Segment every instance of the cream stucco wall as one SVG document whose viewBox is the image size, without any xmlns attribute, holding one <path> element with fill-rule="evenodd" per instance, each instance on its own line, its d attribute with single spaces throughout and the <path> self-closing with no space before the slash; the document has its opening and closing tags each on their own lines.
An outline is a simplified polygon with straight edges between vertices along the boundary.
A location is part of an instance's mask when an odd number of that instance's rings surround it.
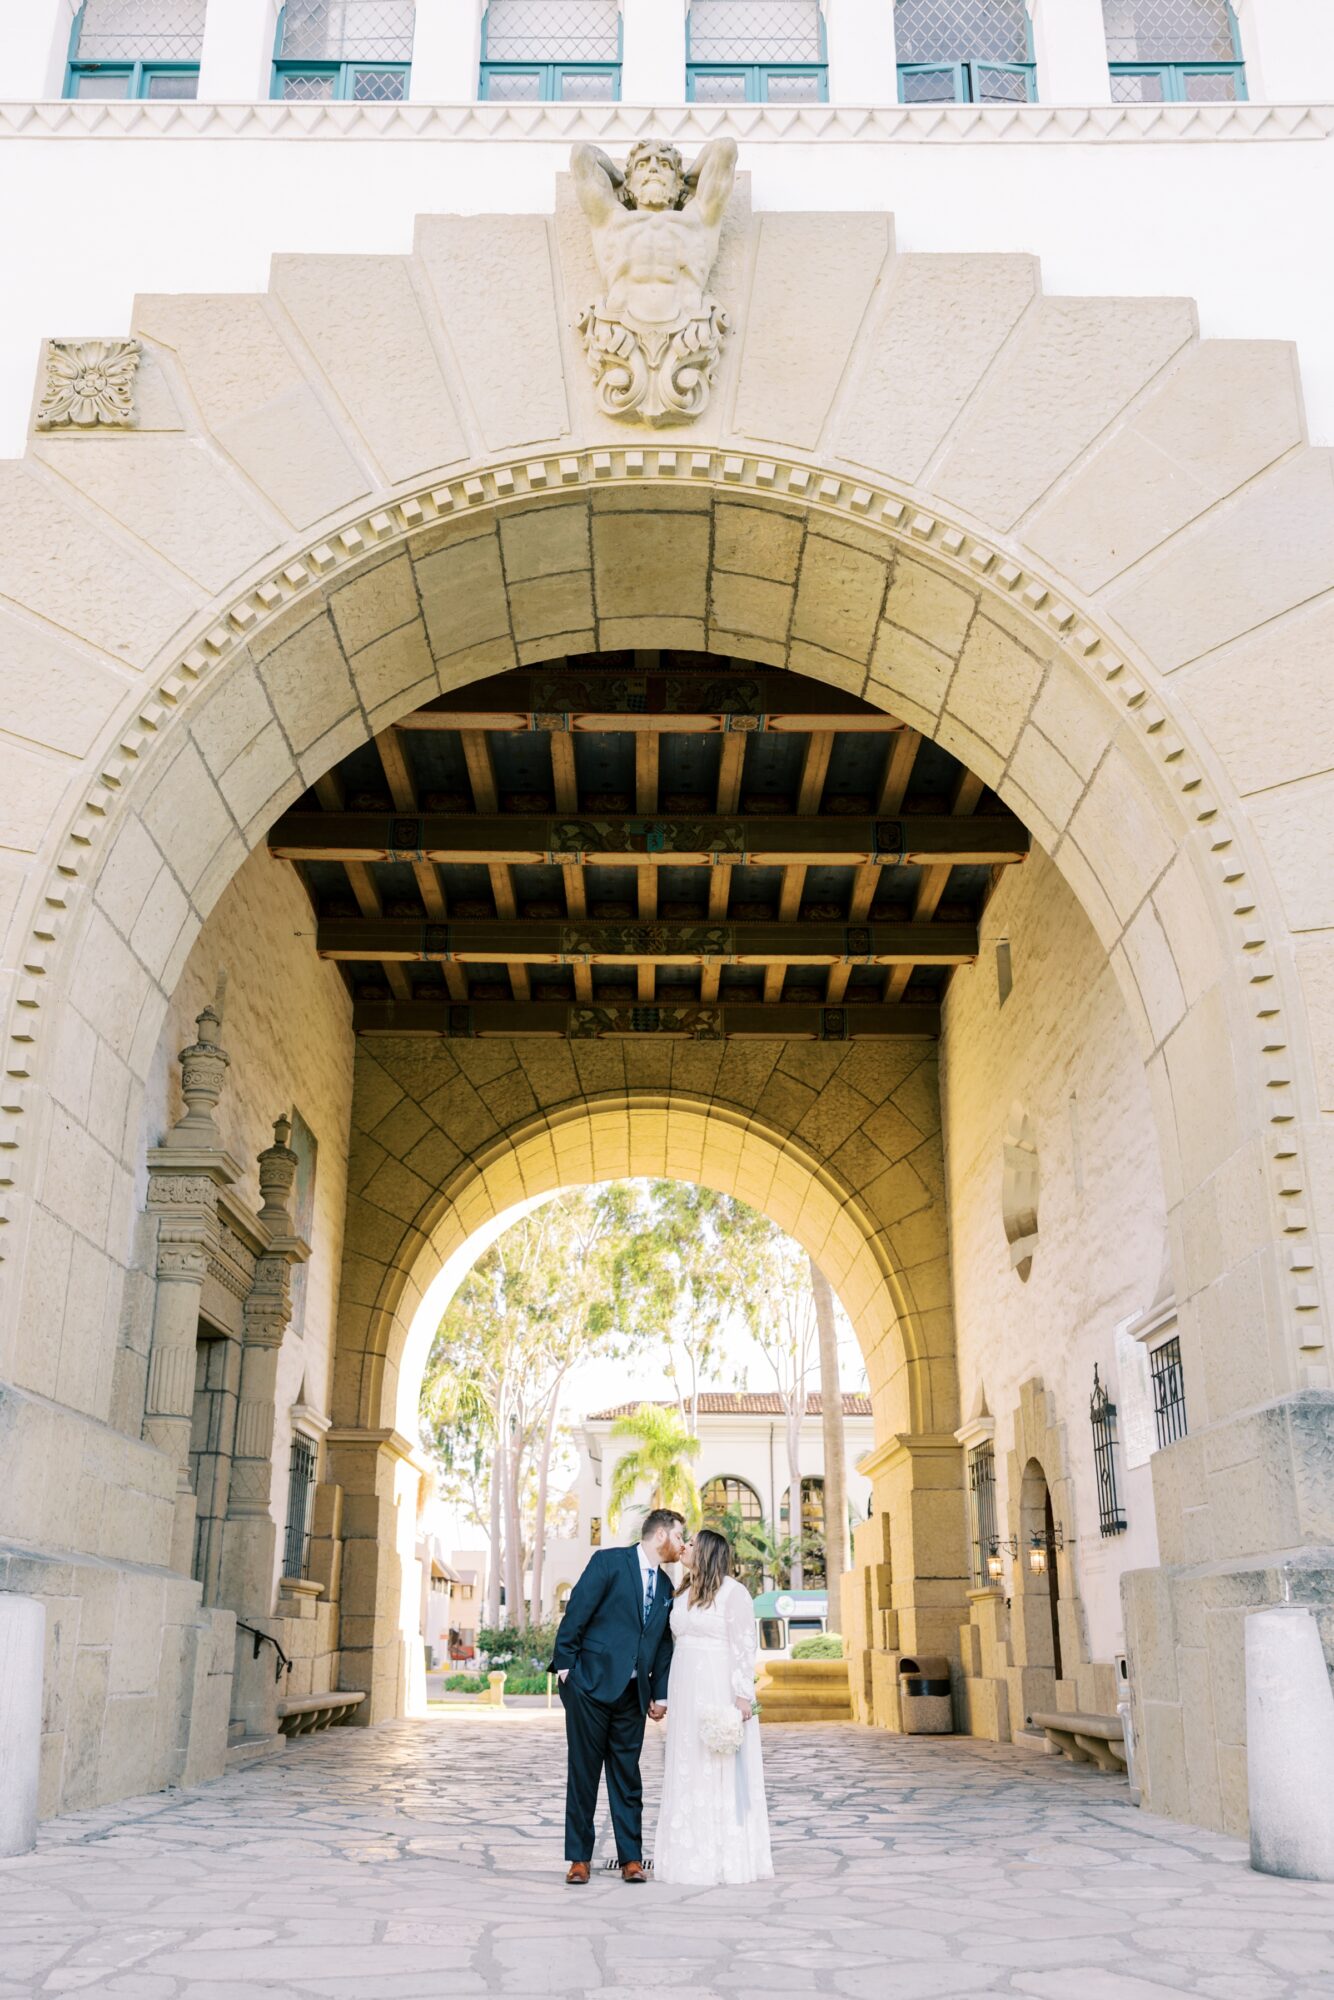
<svg viewBox="0 0 1334 2000">
<path fill-rule="evenodd" d="M 318 1146 L 308 1266 L 294 1282 L 305 1289 L 300 1329 L 294 1323 L 281 1348 L 276 1399 L 273 1511 L 280 1528 L 285 1519 L 290 1407 L 303 1395 L 308 1406 L 327 1414 L 330 1401 L 339 1273 L 342 1259 L 354 1050 L 350 998 L 336 967 L 317 958 L 312 947 L 312 910 L 295 871 L 258 849 L 235 876 L 191 951 L 172 1000 L 148 1078 L 140 1170 L 146 1193 L 146 1152 L 184 1110 L 177 1052 L 195 1039 L 195 1015 L 217 994 L 220 971 L 227 973 L 222 1040 L 231 1064 L 216 1118 L 223 1144 L 244 1170 L 233 1191 L 255 1211 L 261 1206 L 256 1158 L 272 1140 L 272 1119 L 296 1109 L 314 1135 Z"/>
<path fill-rule="evenodd" d="M 1166 1210 L 1152 1108 L 1125 1007 L 1105 951 L 1051 862 L 1037 849 L 1023 868 L 1007 872 L 986 910 L 980 963 L 952 981 L 946 1004 L 941 1075 L 961 1407 L 968 1418 L 984 1407 L 996 1420 L 997 1520 L 1004 1535 L 1019 1499 L 1007 1487 L 1021 1383 L 1039 1375 L 1067 1424 L 1067 1467 L 1075 1488 L 1077 1520 L 1064 1522 L 1087 1616 L 1089 1658 L 1106 1662 L 1123 1649 L 1120 1573 L 1158 1561 L 1149 1467 L 1117 1467 L 1129 1530 L 1115 1538 L 1101 1538 L 1087 1408 L 1095 1361 L 1115 1400 L 1120 1393 L 1115 1354 L 1117 1326 L 1153 1301 L 1166 1254 Z M 1040 1171 L 1037 1245 L 1026 1282 L 1013 1268 L 1002 1218 L 1002 1167 L 1006 1128 L 1018 1105 L 1032 1121 Z M 995 963 L 995 943 L 1010 941 L 1014 987 L 1002 1006 Z"/>
</svg>

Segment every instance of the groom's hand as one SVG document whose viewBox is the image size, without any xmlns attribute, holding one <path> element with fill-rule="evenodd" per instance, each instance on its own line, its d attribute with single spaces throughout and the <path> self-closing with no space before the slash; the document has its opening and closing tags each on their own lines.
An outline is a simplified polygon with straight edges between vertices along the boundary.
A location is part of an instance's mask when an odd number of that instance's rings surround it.
<svg viewBox="0 0 1334 2000">
<path fill-rule="evenodd" d="M 667 1713 L 667 1702 L 651 1702 L 647 1711 L 649 1718 L 658 1721 L 663 1719 Z"/>
</svg>

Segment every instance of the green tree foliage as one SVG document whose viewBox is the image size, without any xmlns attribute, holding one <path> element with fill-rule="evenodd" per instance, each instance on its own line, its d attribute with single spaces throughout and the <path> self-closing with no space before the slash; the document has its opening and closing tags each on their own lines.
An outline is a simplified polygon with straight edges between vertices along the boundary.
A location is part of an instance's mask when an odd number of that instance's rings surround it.
<svg viewBox="0 0 1334 2000">
<path fill-rule="evenodd" d="M 671 1507 L 682 1514 L 693 1529 L 700 1521 L 700 1497 L 689 1460 L 698 1454 L 700 1444 L 678 1412 L 658 1404 L 644 1403 L 631 1415 L 617 1419 L 611 1427 L 612 1438 L 633 1440 L 632 1448 L 615 1461 L 607 1507 L 609 1525 L 615 1530 L 623 1510 L 634 1500 L 638 1489 L 647 1484 L 651 1491 L 648 1507 Z"/>
</svg>

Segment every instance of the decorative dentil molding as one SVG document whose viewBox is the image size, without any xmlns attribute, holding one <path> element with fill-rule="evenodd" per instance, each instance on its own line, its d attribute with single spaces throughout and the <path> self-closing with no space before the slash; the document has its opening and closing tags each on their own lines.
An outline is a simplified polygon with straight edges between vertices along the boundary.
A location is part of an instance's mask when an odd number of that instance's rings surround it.
<svg viewBox="0 0 1334 2000">
<path fill-rule="evenodd" d="M 427 141 L 629 144 L 654 132 L 693 148 L 722 135 L 753 145 L 905 143 L 1110 143 L 1322 140 L 1334 134 L 1334 104 L 996 105 L 661 105 L 532 103 L 394 104 L 324 103 L 60 100 L 0 103 L 0 139 L 258 139 L 421 143 Z"/>
<path fill-rule="evenodd" d="M 134 386 L 142 351 L 140 341 L 130 338 L 48 340 L 45 353 L 45 385 L 35 421 L 37 429 L 133 428 L 137 421 L 134 405 Z"/>
</svg>

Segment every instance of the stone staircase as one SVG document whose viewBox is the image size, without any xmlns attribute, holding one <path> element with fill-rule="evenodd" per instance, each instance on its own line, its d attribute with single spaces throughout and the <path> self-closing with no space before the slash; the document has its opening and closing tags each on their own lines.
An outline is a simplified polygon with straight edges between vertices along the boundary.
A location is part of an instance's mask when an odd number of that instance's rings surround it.
<svg viewBox="0 0 1334 2000">
<path fill-rule="evenodd" d="M 763 1724 L 782 1722 L 848 1722 L 852 1720 L 851 1695 L 848 1664 L 845 1660 L 773 1660 L 765 1665 L 756 1684 Z"/>
</svg>

